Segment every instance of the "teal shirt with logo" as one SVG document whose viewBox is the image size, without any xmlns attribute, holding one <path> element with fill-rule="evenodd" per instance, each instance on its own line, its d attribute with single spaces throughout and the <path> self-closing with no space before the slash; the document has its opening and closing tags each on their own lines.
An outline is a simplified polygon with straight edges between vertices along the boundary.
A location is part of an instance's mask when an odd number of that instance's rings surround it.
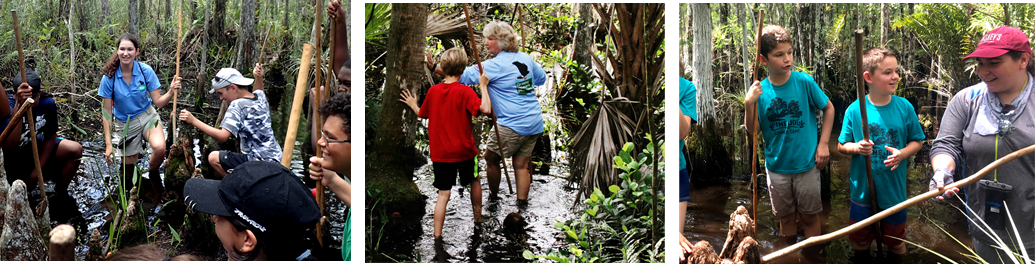
<svg viewBox="0 0 1035 264">
<path fill-rule="evenodd" d="M 766 168 L 770 171 L 782 174 L 790 174 L 801 173 L 812 169 L 815 165 L 815 157 L 818 140 L 817 115 L 813 109 L 821 109 L 825 107 L 829 100 L 810 75 L 799 72 L 791 71 L 789 79 L 783 85 L 773 85 L 768 78 L 761 82 L 763 93 L 757 100 L 760 129 L 765 141 Z"/>
<path fill-rule="evenodd" d="M 696 106 L 696 97 L 697 91 L 695 85 L 690 81 L 683 78 L 679 78 L 679 90 L 680 94 L 679 101 L 679 107 L 683 114 L 689 116 L 694 120 L 697 121 Z M 686 158 L 683 151 L 685 142 L 681 141 L 679 145 L 680 161 L 680 170 L 686 169 Z"/>
<path fill-rule="evenodd" d="M 923 141 L 925 137 L 913 106 L 906 99 L 893 95 L 891 101 L 885 106 L 875 106 L 866 99 L 867 111 L 867 120 L 869 129 L 870 139 L 874 144 L 871 156 L 871 165 L 875 187 L 878 192 L 878 206 L 882 208 L 889 208 L 906 200 L 907 162 L 901 162 L 894 171 L 883 163 L 891 153 L 884 146 L 889 146 L 896 149 L 902 149 L 912 141 Z M 870 199 L 865 163 L 865 157 L 861 155 L 852 155 L 850 171 L 851 191 L 851 199 L 857 203 L 869 205 Z M 862 122 L 860 114 L 859 101 L 857 100 L 846 109 L 841 132 L 838 140 L 841 144 L 863 141 Z"/>
</svg>

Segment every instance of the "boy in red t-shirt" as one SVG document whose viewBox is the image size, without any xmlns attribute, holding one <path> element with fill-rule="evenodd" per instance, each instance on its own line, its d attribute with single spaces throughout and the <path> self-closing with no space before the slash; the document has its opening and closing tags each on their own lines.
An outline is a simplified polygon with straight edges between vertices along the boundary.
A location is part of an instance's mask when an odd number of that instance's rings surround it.
<svg viewBox="0 0 1035 264">
<path fill-rule="evenodd" d="M 475 165 L 474 158 L 477 154 L 477 147 L 474 143 L 472 132 L 471 117 L 480 113 L 491 113 L 491 106 L 487 90 L 489 79 L 484 73 L 479 77 L 481 98 L 469 87 L 458 82 L 468 62 L 465 52 L 459 48 L 451 48 L 440 55 L 441 67 L 446 76 L 442 83 L 432 86 L 428 91 L 421 107 L 417 107 L 417 96 L 403 89 L 400 101 L 406 103 L 419 117 L 428 119 L 429 148 L 435 177 L 433 185 L 439 189 L 434 221 L 434 238 L 441 238 L 446 206 L 450 197 L 450 189 L 456 183 L 458 173 L 461 186 L 470 184 L 474 222 L 481 223 L 481 186 L 479 182 L 472 183 L 475 177 L 474 171 Z"/>
</svg>

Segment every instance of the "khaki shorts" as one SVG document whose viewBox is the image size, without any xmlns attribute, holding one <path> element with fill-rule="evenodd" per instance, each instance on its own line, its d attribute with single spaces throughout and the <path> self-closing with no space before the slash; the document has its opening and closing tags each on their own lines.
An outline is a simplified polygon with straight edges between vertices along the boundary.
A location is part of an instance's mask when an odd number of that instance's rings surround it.
<svg viewBox="0 0 1035 264">
<path fill-rule="evenodd" d="M 819 214 L 822 210 L 820 178 L 820 172 L 815 167 L 808 171 L 794 174 L 782 174 L 776 173 L 766 170 L 773 213 L 778 218 L 797 212 L 804 214 Z"/>
<path fill-rule="evenodd" d="M 148 129 L 158 125 L 158 116 L 153 106 L 149 106 L 144 112 L 125 123 L 117 119 L 113 119 L 114 127 L 111 140 L 115 156 L 120 157 L 130 156 L 144 153 L 145 146 L 149 138 Z"/>
<path fill-rule="evenodd" d="M 527 136 L 521 135 L 509 128 L 504 126 L 497 126 L 500 130 L 499 135 L 504 144 L 503 152 L 500 156 L 504 158 L 509 158 L 513 156 L 519 156 L 530 157 L 537 141 L 541 133 Z M 495 129 L 494 129 L 488 133 L 487 147 L 489 151 L 499 154 L 499 147 L 498 147 Z"/>
</svg>

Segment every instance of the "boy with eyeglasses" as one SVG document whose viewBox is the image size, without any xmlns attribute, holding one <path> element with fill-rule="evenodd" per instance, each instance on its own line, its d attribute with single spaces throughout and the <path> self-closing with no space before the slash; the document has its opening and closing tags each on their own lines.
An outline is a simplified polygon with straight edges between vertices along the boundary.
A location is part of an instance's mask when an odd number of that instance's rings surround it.
<svg viewBox="0 0 1035 264">
<path fill-rule="evenodd" d="M 245 78 L 237 69 L 227 68 L 221 69 L 212 80 L 212 88 L 209 93 L 217 93 L 221 99 L 230 102 L 225 114 L 221 128 L 216 128 L 199 121 L 188 110 L 181 110 L 178 119 L 196 127 L 204 133 L 214 138 L 220 142 L 224 142 L 232 136 L 236 137 L 239 141 L 241 153 L 226 151 L 211 152 L 208 156 L 209 163 L 220 178 L 224 177 L 238 165 L 251 161 L 262 161 L 279 162 L 282 155 L 282 150 L 275 137 L 271 125 L 269 105 L 263 87 L 263 78 L 264 72 L 260 63 L 256 65 L 252 72 L 255 79 Z M 247 89 L 254 84 L 254 92 Z"/>
</svg>

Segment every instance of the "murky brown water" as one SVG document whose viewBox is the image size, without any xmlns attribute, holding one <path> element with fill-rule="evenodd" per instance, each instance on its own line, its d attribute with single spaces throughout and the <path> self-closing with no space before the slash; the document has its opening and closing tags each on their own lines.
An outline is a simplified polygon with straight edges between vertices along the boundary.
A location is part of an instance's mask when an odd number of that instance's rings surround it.
<svg viewBox="0 0 1035 264">
<path fill-rule="evenodd" d="M 688 204 L 684 235 L 692 242 L 705 240 L 715 247 L 720 247 L 727 237 L 729 216 L 739 205 L 751 210 L 752 194 L 750 179 L 747 175 L 732 176 L 728 183 L 697 183 L 691 185 L 691 199 Z M 957 261 L 967 259 L 958 252 L 969 252 L 955 240 L 962 241 L 969 245 L 971 238 L 968 233 L 965 216 L 954 208 L 960 206 L 960 202 L 942 202 L 926 201 L 909 208 L 905 239 Z M 824 209 L 820 214 L 823 225 L 823 234 L 831 233 L 849 225 L 849 185 L 848 176 L 850 157 L 836 152 L 836 136 L 831 136 L 831 198 L 824 202 Z M 759 177 L 758 200 L 758 238 L 763 255 L 776 251 L 780 237 L 778 220 L 773 214 L 764 177 Z M 850 263 L 849 259 L 854 253 L 846 236 L 834 240 L 818 256 L 804 256 L 799 251 L 777 259 L 771 263 Z M 931 172 L 929 164 L 919 164 L 914 161 L 909 167 L 908 196 L 913 197 L 926 191 Z M 944 263 L 948 261 L 916 246 L 909 245 L 907 254 L 901 263 Z M 799 225 L 799 241 L 805 239 Z M 838 131 L 831 133 L 837 135 Z"/>
</svg>

